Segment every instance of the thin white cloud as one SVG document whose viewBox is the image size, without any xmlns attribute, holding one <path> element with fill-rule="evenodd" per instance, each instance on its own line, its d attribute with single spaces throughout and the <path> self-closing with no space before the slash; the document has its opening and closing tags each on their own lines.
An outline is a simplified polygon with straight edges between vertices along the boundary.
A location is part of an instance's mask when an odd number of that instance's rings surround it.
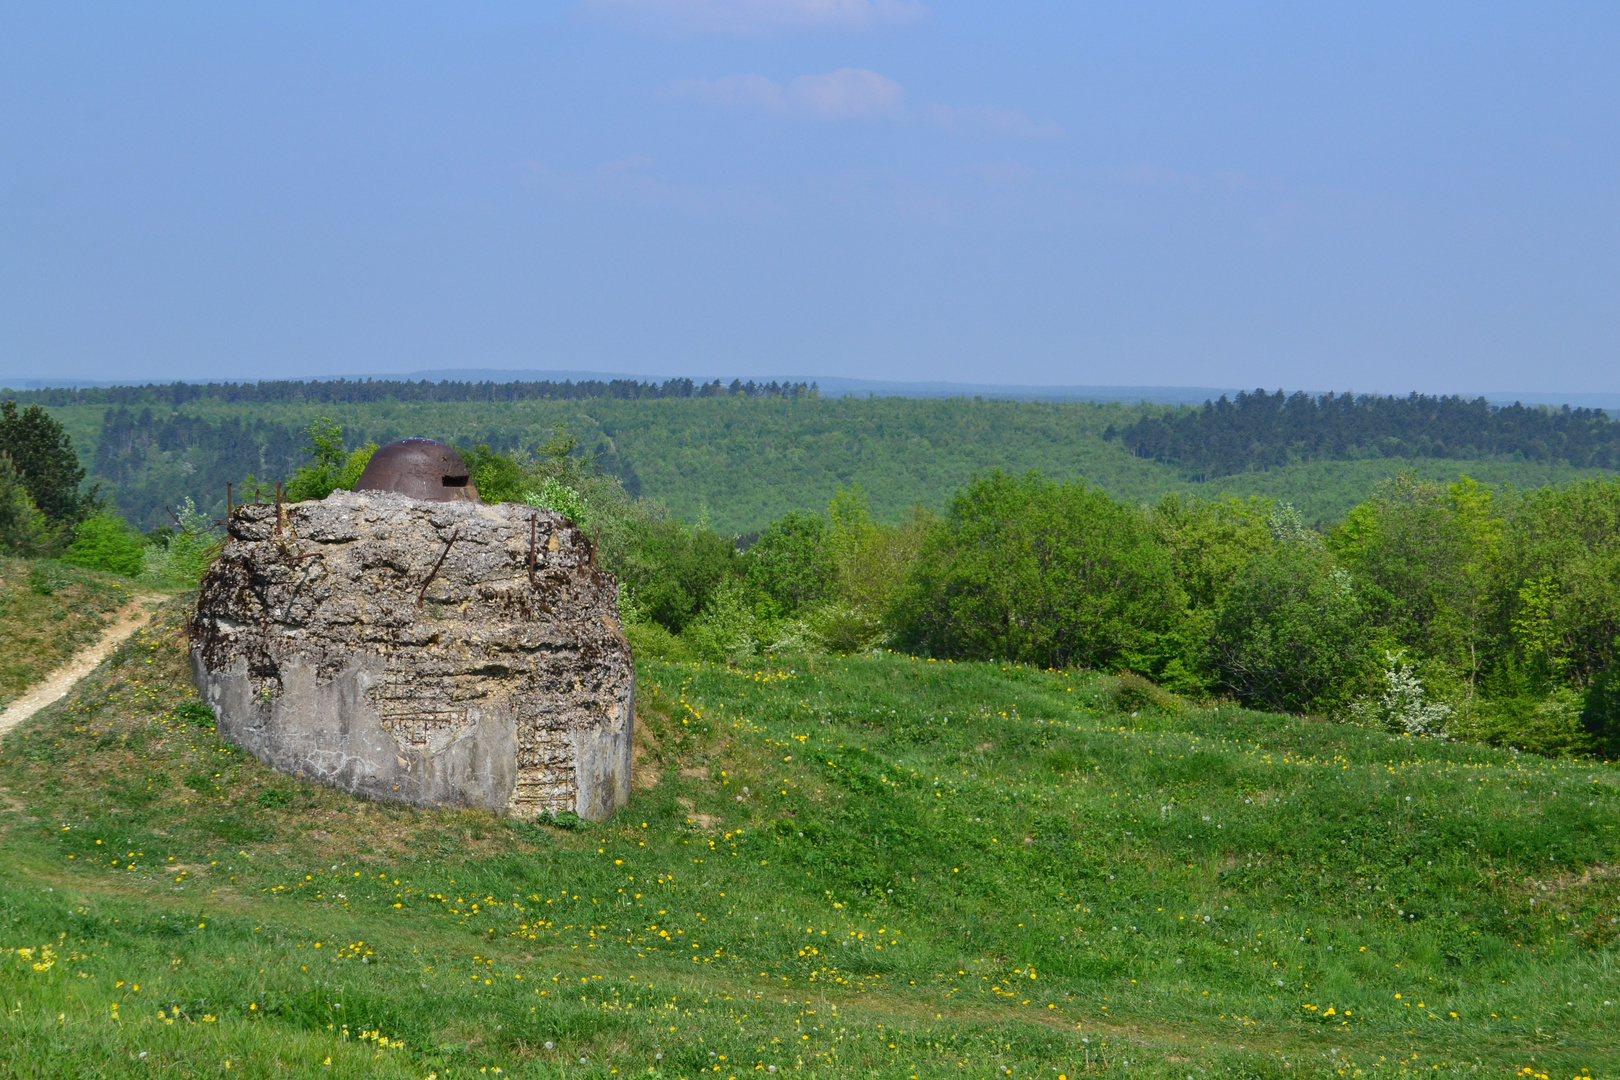
<svg viewBox="0 0 1620 1080">
<path fill-rule="evenodd" d="M 713 80 L 689 79 L 670 84 L 660 91 L 661 97 L 693 101 L 721 108 L 797 115 L 824 120 L 920 120 L 943 130 L 962 135 L 1008 138 L 1050 138 L 1062 135 L 1062 129 L 1052 122 L 1036 122 L 1019 110 L 987 107 L 954 107 L 938 104 L 925 105 L 914 112 L 907 106 L 904 89 L 895 80 L 869 70 L 846 68 L 826 73 L 800 76 L 783 86 L 759 74 L 738 74 Z"/>
<path fill-rule="evenodd" d="M 922 111 L 928 121 L 945 130 L 965 134 L 1014 138 L 1050 138 L 1062 135 L 1062 129 L 1051 121 L 1036 122 L 1020 110 L 989 107 L 954 107 L 942 105 L 930 105 Z"/>
<path fill-rule="evenodd" d="M 717 33 L 756 37 L 782 31 L 826 29 L 863 30 L 915 24 L 925 19 L 929 9 L 917 0 L 584 0 L 584 10 L 626 27 L 644 31 Z"/>
<path fill-rule="evenodd" d="M 696 101 L 722 107 L 797 114 L 823 120 L 853 120 L 896 119 L 905 116 L 904 91 L 896 81 L 871 71 L 847 68 L 823 74 L 800 76 L 783 87 L 760 75 L 736 75 L 714 80 L 683 80 L 664 89 L 663 96 Z"/>
<path fill-rule="evenodd" d="M 898 118 L 905 114 L 904 93 L 900 85 L 892 79 L 867 70 L 847 68 L 824 74 L 802 76 L 793 80 L 787 88 L 787 97 L 795 107 L 809 114 L 825 120 Z"/>
</svg>

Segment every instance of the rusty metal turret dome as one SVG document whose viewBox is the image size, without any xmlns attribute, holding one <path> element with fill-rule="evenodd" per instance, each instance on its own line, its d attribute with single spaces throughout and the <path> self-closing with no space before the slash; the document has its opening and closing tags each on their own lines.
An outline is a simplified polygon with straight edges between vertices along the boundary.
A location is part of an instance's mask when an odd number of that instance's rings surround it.
<svg viewBox="0 0 1620 1080">
<path fill-rule="evenodd" d="M 480 502 L 480 497 L 462 458 L 454 448 L 435 440 L 413 437 L 389 443 L 375 451 L 355 486 L 356 491 L 369 490 L 395 492 L 423 501 Z"/>
</svg>

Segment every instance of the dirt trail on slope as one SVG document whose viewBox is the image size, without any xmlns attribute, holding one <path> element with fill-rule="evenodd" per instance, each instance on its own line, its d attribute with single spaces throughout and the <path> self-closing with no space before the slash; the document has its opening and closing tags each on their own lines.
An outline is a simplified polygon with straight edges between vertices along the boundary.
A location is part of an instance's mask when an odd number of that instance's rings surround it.
<svg viewBox="0 0 1620 1080">
<path fill-rule="evenodd" d="M 152 615 L 147 606 L 160 601 L 164 598 L 156 593 L 134 596 L 94 645 L 77 653 L 64 665 L 53 671 L 41 682 L 10 703 L 0 715 L 0 737 L 47 706 L 65 696 L 74 685 L 97 667 L 119 644 L 143 625 Z"/>
</svg>

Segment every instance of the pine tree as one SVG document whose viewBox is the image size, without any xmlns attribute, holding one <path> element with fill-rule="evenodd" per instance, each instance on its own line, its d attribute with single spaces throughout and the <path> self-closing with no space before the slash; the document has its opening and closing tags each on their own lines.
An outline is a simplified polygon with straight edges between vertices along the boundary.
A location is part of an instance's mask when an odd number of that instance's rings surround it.
<svg viewBox="0 0 1620 1080">
<path fill-rule="evenodd" d="M 0 452 L 8 455 L 35 506 L 53 523 L 76 521 L 98 507 L 95 490 L 81 496 L 80 487 L 85 474 L 63 426 L 36 403 L 19 413 L 15 400 L 0 403 Z"/>
</svg>

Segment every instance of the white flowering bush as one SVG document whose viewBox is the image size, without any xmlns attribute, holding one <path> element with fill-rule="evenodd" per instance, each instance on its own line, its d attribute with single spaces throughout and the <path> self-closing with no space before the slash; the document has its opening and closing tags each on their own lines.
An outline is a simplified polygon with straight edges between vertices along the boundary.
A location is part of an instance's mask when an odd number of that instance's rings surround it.
<svg viewBox="0 0 1620 1080">
<path fill-rule="evenodd" d="M 788 619 L 776 625 L 767 649 L 773 653 L 803 653 L 824 651 L 827 647 L 826 640 L 807 619 Z"/>
<path fill-rule="evenodd" d="M 1321 536 L 1306 525 L 1302 516 L 1291 503 L 1283 502 L 1276 505 L 1268 517 L 1268 524 L 1274 542 L 1280 544 L 1301 544 L 1307 547 L 1316 548 L 1321 547 Z"/>
<path fill-rule="evenodd" d="M 843 603 L 831 603 L 823 606 L 810 614 L 808 621 L 817 638 L 826 648 L 836 652 L 853 655 L 883 644 L 885 638 L 884 627 L 880 616 L 868 610 Z"/>
<path fill-rule="evenodd" d="M 641 603 L 630 586 L 621 580 L 616 587 L 616 607 L 622 624 L 626 624 L 644 622 L 647 618 L 646 606 Z"/>
<path fill-rule="evenodd" d="M 1444 722 L 1452 713 L 1451 707 L 1443 703 L 1427 701 L 1422 683 L 1413 665 L 1404 662 L 1404 651 L 1386 651 L 1385 689 L 1378 698 L 1363 698 L 1352 704 L 1351 711 L 1357 722 L 1389 731 L 1411 735 L 1442 736 Z"/>
</svg>

